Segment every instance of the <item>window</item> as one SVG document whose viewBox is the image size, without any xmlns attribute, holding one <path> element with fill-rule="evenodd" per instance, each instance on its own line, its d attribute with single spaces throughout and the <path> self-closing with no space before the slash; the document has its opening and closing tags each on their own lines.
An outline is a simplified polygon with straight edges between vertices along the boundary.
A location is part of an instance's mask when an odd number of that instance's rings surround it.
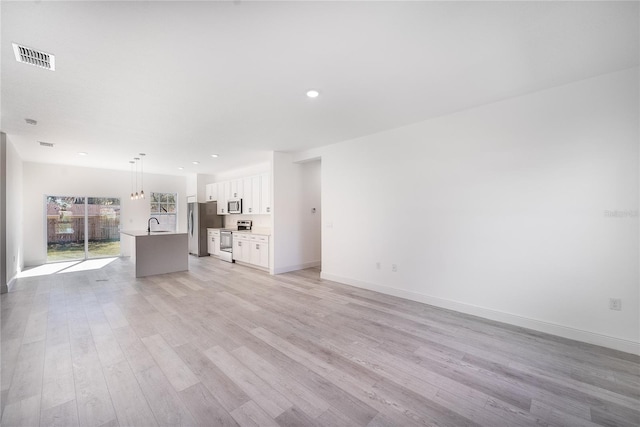
<svg viewBox="0 0 640 427">
<path fill-rule="evenodd" d="M 120 199 L 116 198 L 65 196 L 46 196 L 46 207 L 45 211 L 47 226 L 47 262 L 51 262 L 67 260 L 76 260 L 115 256 L 120 255 Z"/>
<path fill-rule="evenodd" d="M 162 193 L 152 192 L 151 194 L 150 213 L 152 217 L 156 217 L 160 223 L 156 225 L 155 221 L 151 221 L 151 230 L 163 230 L 176 231 L 177 217 L 177 193 Z"/>
</svg>

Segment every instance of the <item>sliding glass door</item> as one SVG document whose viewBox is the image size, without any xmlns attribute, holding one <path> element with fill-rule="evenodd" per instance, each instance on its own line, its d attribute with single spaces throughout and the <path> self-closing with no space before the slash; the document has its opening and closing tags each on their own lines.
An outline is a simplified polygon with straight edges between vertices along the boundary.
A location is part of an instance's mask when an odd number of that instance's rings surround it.
<svg viewBox="0 0 640 427">
<path fill-rule="evenodd" d="M 118 256 L 120 252 L 120 237 L 119 233 L 120 211 L 120 200 L 116 198 L 104 198 L 68 196 L 46 196 L 47 249 L 47 261 L 52 262 L 66 260 L 79 260 L 110 256 Z"/>
<path fill-rule="evenodd" d="M 88 210 L 87 258 L 91 258 L 111 256 L 116 256 L 120 255 L 120 198 L 97 198 L 89 197 L 87 206 Z"/>
</svg>

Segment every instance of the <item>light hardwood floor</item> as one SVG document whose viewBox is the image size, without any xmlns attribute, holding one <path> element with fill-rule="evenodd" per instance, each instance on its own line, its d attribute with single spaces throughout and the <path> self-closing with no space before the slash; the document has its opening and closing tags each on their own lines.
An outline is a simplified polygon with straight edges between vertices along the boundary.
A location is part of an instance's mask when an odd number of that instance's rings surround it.
<svg viewBox="0 0 640 427">
<path fill-rule="evenodd" d="M 13 292 L 2 295 L 1 388 L 3 426 L 139 426 L 166 425 L 247 426 L 530 426 L 638 426 L 640 422 L 640 364 L 639 357 L 558 338 L 319 279 L 319 270 L 313 269 L 276 276 L 214 259 L 190 257 L 190 271 L 135 279 L 131 262 L 122 258 L 99 270 L 19 279 Z"/>
</svg>

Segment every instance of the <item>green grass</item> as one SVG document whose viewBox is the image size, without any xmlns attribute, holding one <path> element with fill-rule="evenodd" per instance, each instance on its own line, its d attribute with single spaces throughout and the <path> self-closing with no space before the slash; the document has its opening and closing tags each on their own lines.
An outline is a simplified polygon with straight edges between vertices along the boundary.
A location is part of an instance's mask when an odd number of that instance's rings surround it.
<svg viewBox="0 0 640 427">
<path fill-rule="evenodd" d="M 65 244 L 50 244 L 47 248 L 47 262 L 56 261 L 75 260 L 84 259 L 84 244 L 76 243 L 69 243 Z M 113 242 L 89 242 L 89 257 L 120 256 L 120 241 L 115 241 Z"/>
</svg>

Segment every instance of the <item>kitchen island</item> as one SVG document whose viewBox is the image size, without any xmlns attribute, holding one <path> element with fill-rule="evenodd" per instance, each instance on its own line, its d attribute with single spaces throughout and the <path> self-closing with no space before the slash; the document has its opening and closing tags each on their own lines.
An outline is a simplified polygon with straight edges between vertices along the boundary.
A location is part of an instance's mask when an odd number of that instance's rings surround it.
<svg viewBox="0 0 640 427">
<path fill-rule="evenodd" d="M 188 238 L 187 233 L 165 232 L 151 232 L 135 230 L 123 230 L 121 233 L 121 252 L 123 256 L 130 256 L 136 267 L 136 277 L 143 277 L 147 276 L 188 270 Z"/>
</svg>

